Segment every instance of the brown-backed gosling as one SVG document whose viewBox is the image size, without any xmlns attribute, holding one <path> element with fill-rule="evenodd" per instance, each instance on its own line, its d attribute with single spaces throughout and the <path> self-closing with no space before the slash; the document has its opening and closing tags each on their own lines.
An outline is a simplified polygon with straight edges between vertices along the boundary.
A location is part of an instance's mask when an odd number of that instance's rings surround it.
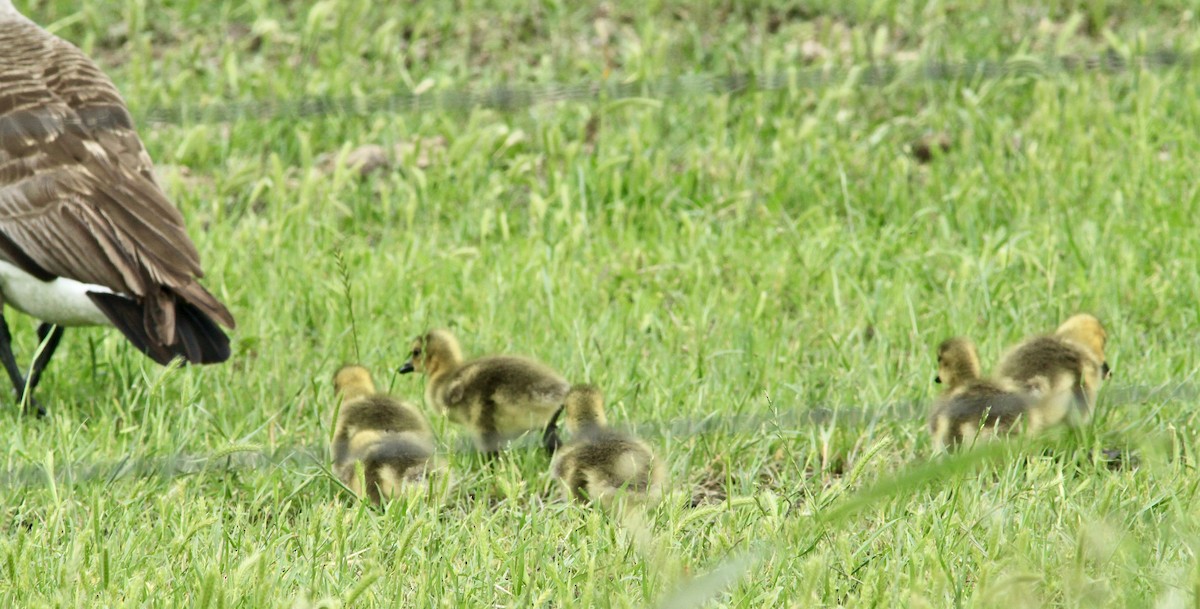
<svg viewBox="0 0 1200 609">
<path fill-rule="evenodd" d="M 544 364 L 525 357 L 508 355 L 487 356 L 464 362 L 457 339 L 448 330 L 432 330 L 414 340 L 409 359 L 400 369 L 400 373 L 419 372 L 428 376 L 425 394 L 427 403 L 452 421 L 466 426 L 472 431 L 476 445 L 483 452 L 494 455 L 510 440 L 530 431 L 541 431 L 562 403 L 570 388 L 569 383 L 558 373 Z"/>
<path fill-rule="evenodd" d="M 945 390 L 935 403 L 929 419 L 929 427 L 936 453 L 1015 432 L 1019 425 L 1032 435 L 1053 424 L 1054 411 L 1069 399 L 1069 394 L 1050 395 L 1044 385 L 1026 386 L 1007 379 L 989 379 L 981 377 L 981 367 L 976 347 L 969 338 L 955 337 L 943 341 L 939 346 L 937 356 L 938 374 L 934 381 L 945 385 Z"/>
<path fill-rule="evenodd" d="M 1069 318 L 1051 335 L 1043 335 L 1027 339 L 1008 351 L 1002 358 L 997 370 L 997 376 L 1022 384 L 1050 386 L 1051 391 L 1070 391 L 1073 397 L 1060 412 L 1061 422 L 1074 426 L 1089 422 L 1093 412 L 1101 382 L 1112 376 L 1105 357 L 1107 332 L 1099 320 L 1090 314 L 1078 314 Z"/>
<path fill-rule="evenodd" d="M 563 408 L 566 429 L 572 439 L 559 449 L 551 463 L 551 475 L 560 482 L 566 496 L 581 501 L 592 501 L 609 508 L 620 497 L 638 503 L 657 502 L 662 496 L 664 476 L 663 467 L 649 446 L 639 439 L 608 427 L 601 393 L 595 387 L 588 385 L 576 385 L 567 396 Z"/>
<path fill-rule="evenodd" d="M 414 405 L 377 392 L 367 368 L 348 364 L 335 373 L 335 387 L 342 399 L 333 442 L 334 472 L 344 484 L 361 497 L 365 496 L 375 503 L 391 498 L 406 488 L 420 488 L 430 473 L 445 470 L 445 465 L 434 455 L 434 441 L 431 429 L 426 419 Z M 364 471 L 360 479 L 357 469 L 360 462 Z"/>
</svg>

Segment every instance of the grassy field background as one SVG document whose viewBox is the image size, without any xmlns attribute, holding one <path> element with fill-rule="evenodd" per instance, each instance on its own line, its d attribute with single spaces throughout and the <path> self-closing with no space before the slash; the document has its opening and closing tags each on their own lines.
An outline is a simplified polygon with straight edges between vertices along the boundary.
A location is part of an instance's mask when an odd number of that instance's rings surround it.
<svg viewBox="0 0 1200 609">
<path fill-rule="evenodd" d="M 1200 242 L 1196 236 L 1200 110 L 1195 73 L 1173 68 L 858 84 L 852 76 L 816 88 L 548 102 L 505 109 L 435 107 L 394 113 L 257 114 L 226 121 L 141 124 L 142 135 L 203 256 L 207 285 L 238 317 L 232 360 L 211 368 L 160 369 L 107 329 L 70 330 L 38 394 L 53 416 L 38 421 L 1 409 L 4 488 L 0 490 L 0 604 L 7 607 L 711 606 L 728 607 L 1190 607 L 1199 601 L 1200 489 L 1194 466 Z M 952 2 L 619 2 L 595 4 L 284 2 L 17 1 L 18 8 L 91 54 L 121 88 L 136 118 L 168 109 L 331 96 L 364 101 L 404 91 L 442 92 L 812 69 L 898 63 L 1196 49 L 1200 26 L 1187 2 L 1008 2 L 1003 10 Z M 539 452 L 518 448 L 493 470 L 471 453 L 463 431 L 431 416 L 459 480 L 445 507 L 398 501 L 382 511 L 358 503 L 324 473 L 334 405 L 331 376 L 340 363 L 361 360 L 394 394 L 420 400 L 422 379 L 394 375 L 412 336 L 433 325 L 455 328 L 468 354 L 529 353 L 608 393 L 611 420 L 636 430 L 666 458 L 672 494 L 661 507 L 629 523 L 559 501 Z M 1084 309 L 1108 323 L 1113 371 L 1092 429 L 1045 452 L 1036 446 L 930 464 L 924 414 L 936 391 L 933 347 L 954 333 L 974 336 L 988 365 L 1008 345 Z M 338 161 L 364 146 L 381 146 L 391 164 L 366 176 Z M 1107 447 L 1138 454 L 1138 467 L 1111 468 L 1093 455 Z M 32 322 L 9 311 L 20 355 L 32 356 Z M 913 143 L 945 137 L 950 149 L 922 163 Z"/>
</svg>

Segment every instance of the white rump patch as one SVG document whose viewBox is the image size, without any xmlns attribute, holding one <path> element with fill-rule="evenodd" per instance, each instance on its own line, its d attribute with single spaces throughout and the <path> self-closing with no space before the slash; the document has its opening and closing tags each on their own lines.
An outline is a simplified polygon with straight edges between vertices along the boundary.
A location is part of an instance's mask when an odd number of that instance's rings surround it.
<svg viewBox="0 0 1200 609">
<path fill-rule="evenodd" d="M 0 0 L 0 20 L 8 20 L 14 17 L 23 17 L 15 8 L 10 0 Z"/>
<path fill-rule="evenodd" d="M 65 326 L 111 325 L 110 321 L 88 296 L 87 292 L 113 293 L 111 289 L 99 285 L 87 284 L 61 277 L 50 281 L 42 281 L 6 261 L 0 261 L 0 289 L 4 302 L 25 313 L 42 321 Z"/>
</svg>

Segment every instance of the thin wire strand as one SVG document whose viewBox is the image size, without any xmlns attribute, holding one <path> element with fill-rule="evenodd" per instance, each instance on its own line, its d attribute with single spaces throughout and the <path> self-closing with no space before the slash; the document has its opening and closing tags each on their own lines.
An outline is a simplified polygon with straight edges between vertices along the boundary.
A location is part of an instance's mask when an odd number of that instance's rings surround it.
<svg viewBox="0 0 1200 609">
<path fill-rule="evenodd" d="M 928 403 L 908 401 L 871 407 L 857 407 L 829 404 L 819 404 L 796 410 L 774 410 L 763 413 L 677 419 L 617 427 L 630 429 L 653 444 L 663 438 L 686 438 L 711 436 L 738 437 L 767 437 L 783 440 L 808 434 L 812 430 L 831 426 L 874 425 L 888 420 L 913 428 L 920 435 Z M 53 479 L 59 484 L 77 484 L 103 479 L 108 483 L 127 478 L 159 477 L 168 479 L 211 471 L 221 472 L 283 466 L 305 469 L 327 462 L 327 447 L 319 444 L 282 446 L 270 451 L 257 446 L 238 446 L 205 455 L 183 453 L 157 458 L 128 455 L 116 460 L 96 463 L 80 462 L 54 465 Z M 1153 386 L 1133 386 L 1104 388 L 1103 408 L 1108 409 L 1149 402 L 1162 403 L 1174 400 L 1191 402 L 1200 396 L 1200 388 L 1189 384 Z M 43 464 L 29 463 L 0 473 L 0 488 L 25 488 L 46 486 L 50 478 Z M 472 454 L 477 452 L 471 443 L 452 430 L 442 451 L 460 454 Z M 529 434 L 525 441 L 520 442 L 513 448 L 536 450 L 540 434 Z"/>
<path fill-rule="evenodd" d="M 1047 78 L 1058 74 L 1099 73 L 1119 73 L 1139 69 L 1191 68 L 1194 56 L 1164 49 L 1124 57 L 1113 50 L 1100 55 L 1018 56 L 1003 60 L 934 61 L 798 68 L 770 74 L 739 72 L 720 74 L 685 74 L 645 80 L 584 82 L 523 87 L 501 85 L 487 90 L 405 91 L 361 97 L 312 97 L 283 100 L 237 101 L 196 106 L 182 105 L 166 108 L 153 108 L 141 113 L 141 123 L 150 125 L 224 123 L 247 120 L 302 119 L 330 116 L 415 113 L 435 111 L 466 112 L 480 108 L 514 111 L 545 104 L 569 101 L 621 100 L 635 97 L 665 99 L 787 90 L 818 90 L 836 85 L 868 88 L 938 82 L 993 80 L 1007 78 Z M 95 107 L 71 118 L 34 111 L 23 111 L 0 117 L 0 137 L 34 137 L 79 125 L 88 129 L 131 128 L 130 116 L 118 107 Z"/>
<path fill-rule="evenodd" d="M 1046 57 L 1022 56 L 1003 61 L 979 60 L 956 62 L 939 61 L 865 65 L 846 67 L 810 67 L 762 75 L 745 72 L 718 74 L 686 74 L 647 80 L 586 82 L 525 87 L 499 86 L 481 91 L 467 89 L 417 93 L 412 91 L 363 98 L 339 97 L 308 98 L 280 101 L 250 101 L 194 107 L 159 108 L 146 112 L 143 119 L 149 123 L 184 124 L 196 122 L 234 122 L 238 120 L 283 117 L 305 118 L 332 115 L 421 112 L 437 110 L 463 113 L 480 107 L 510 112 L 548 103 L 590 100 L 615 100 L 635 97 L 672 98 L 792 89 L 820 89 L 837 85 L 871 87 L 928 82 L 1031 77 L 1090 72 L 1117 73 L 1137 69 L 1187 68 L 1193 64 L 1192 56 L 1164 49 L 1124 57 L 1114 51 L 1094 56 L 1067 55 Z"/>
</svg>

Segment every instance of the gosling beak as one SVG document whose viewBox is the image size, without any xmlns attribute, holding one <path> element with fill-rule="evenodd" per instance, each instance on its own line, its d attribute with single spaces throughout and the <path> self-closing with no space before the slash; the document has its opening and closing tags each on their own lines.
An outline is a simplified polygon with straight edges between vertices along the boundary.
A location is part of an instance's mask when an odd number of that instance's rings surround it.
<svg viewBox="0 0 1200 609">
<path fill-rule="evenodd" d="M 396 371 L 401 374 L 406 374 L 414 372 L 415 368 L 411 359 L 405 363 Z"/>
<path fill-rule="evenodd" d="M 1106 361 L 1104 361 L 1101 368 L 1102 379 L 1108 380 L 1112 375 L 1112 371 L 1110 367 Z"/>
<path fill-rule="evenodd" d="M 934 382 L 938 384 L 941 384 L 942 382 L 940 378 L 940 375 L 936 376 L 935 377 Z"/>
</svg>

